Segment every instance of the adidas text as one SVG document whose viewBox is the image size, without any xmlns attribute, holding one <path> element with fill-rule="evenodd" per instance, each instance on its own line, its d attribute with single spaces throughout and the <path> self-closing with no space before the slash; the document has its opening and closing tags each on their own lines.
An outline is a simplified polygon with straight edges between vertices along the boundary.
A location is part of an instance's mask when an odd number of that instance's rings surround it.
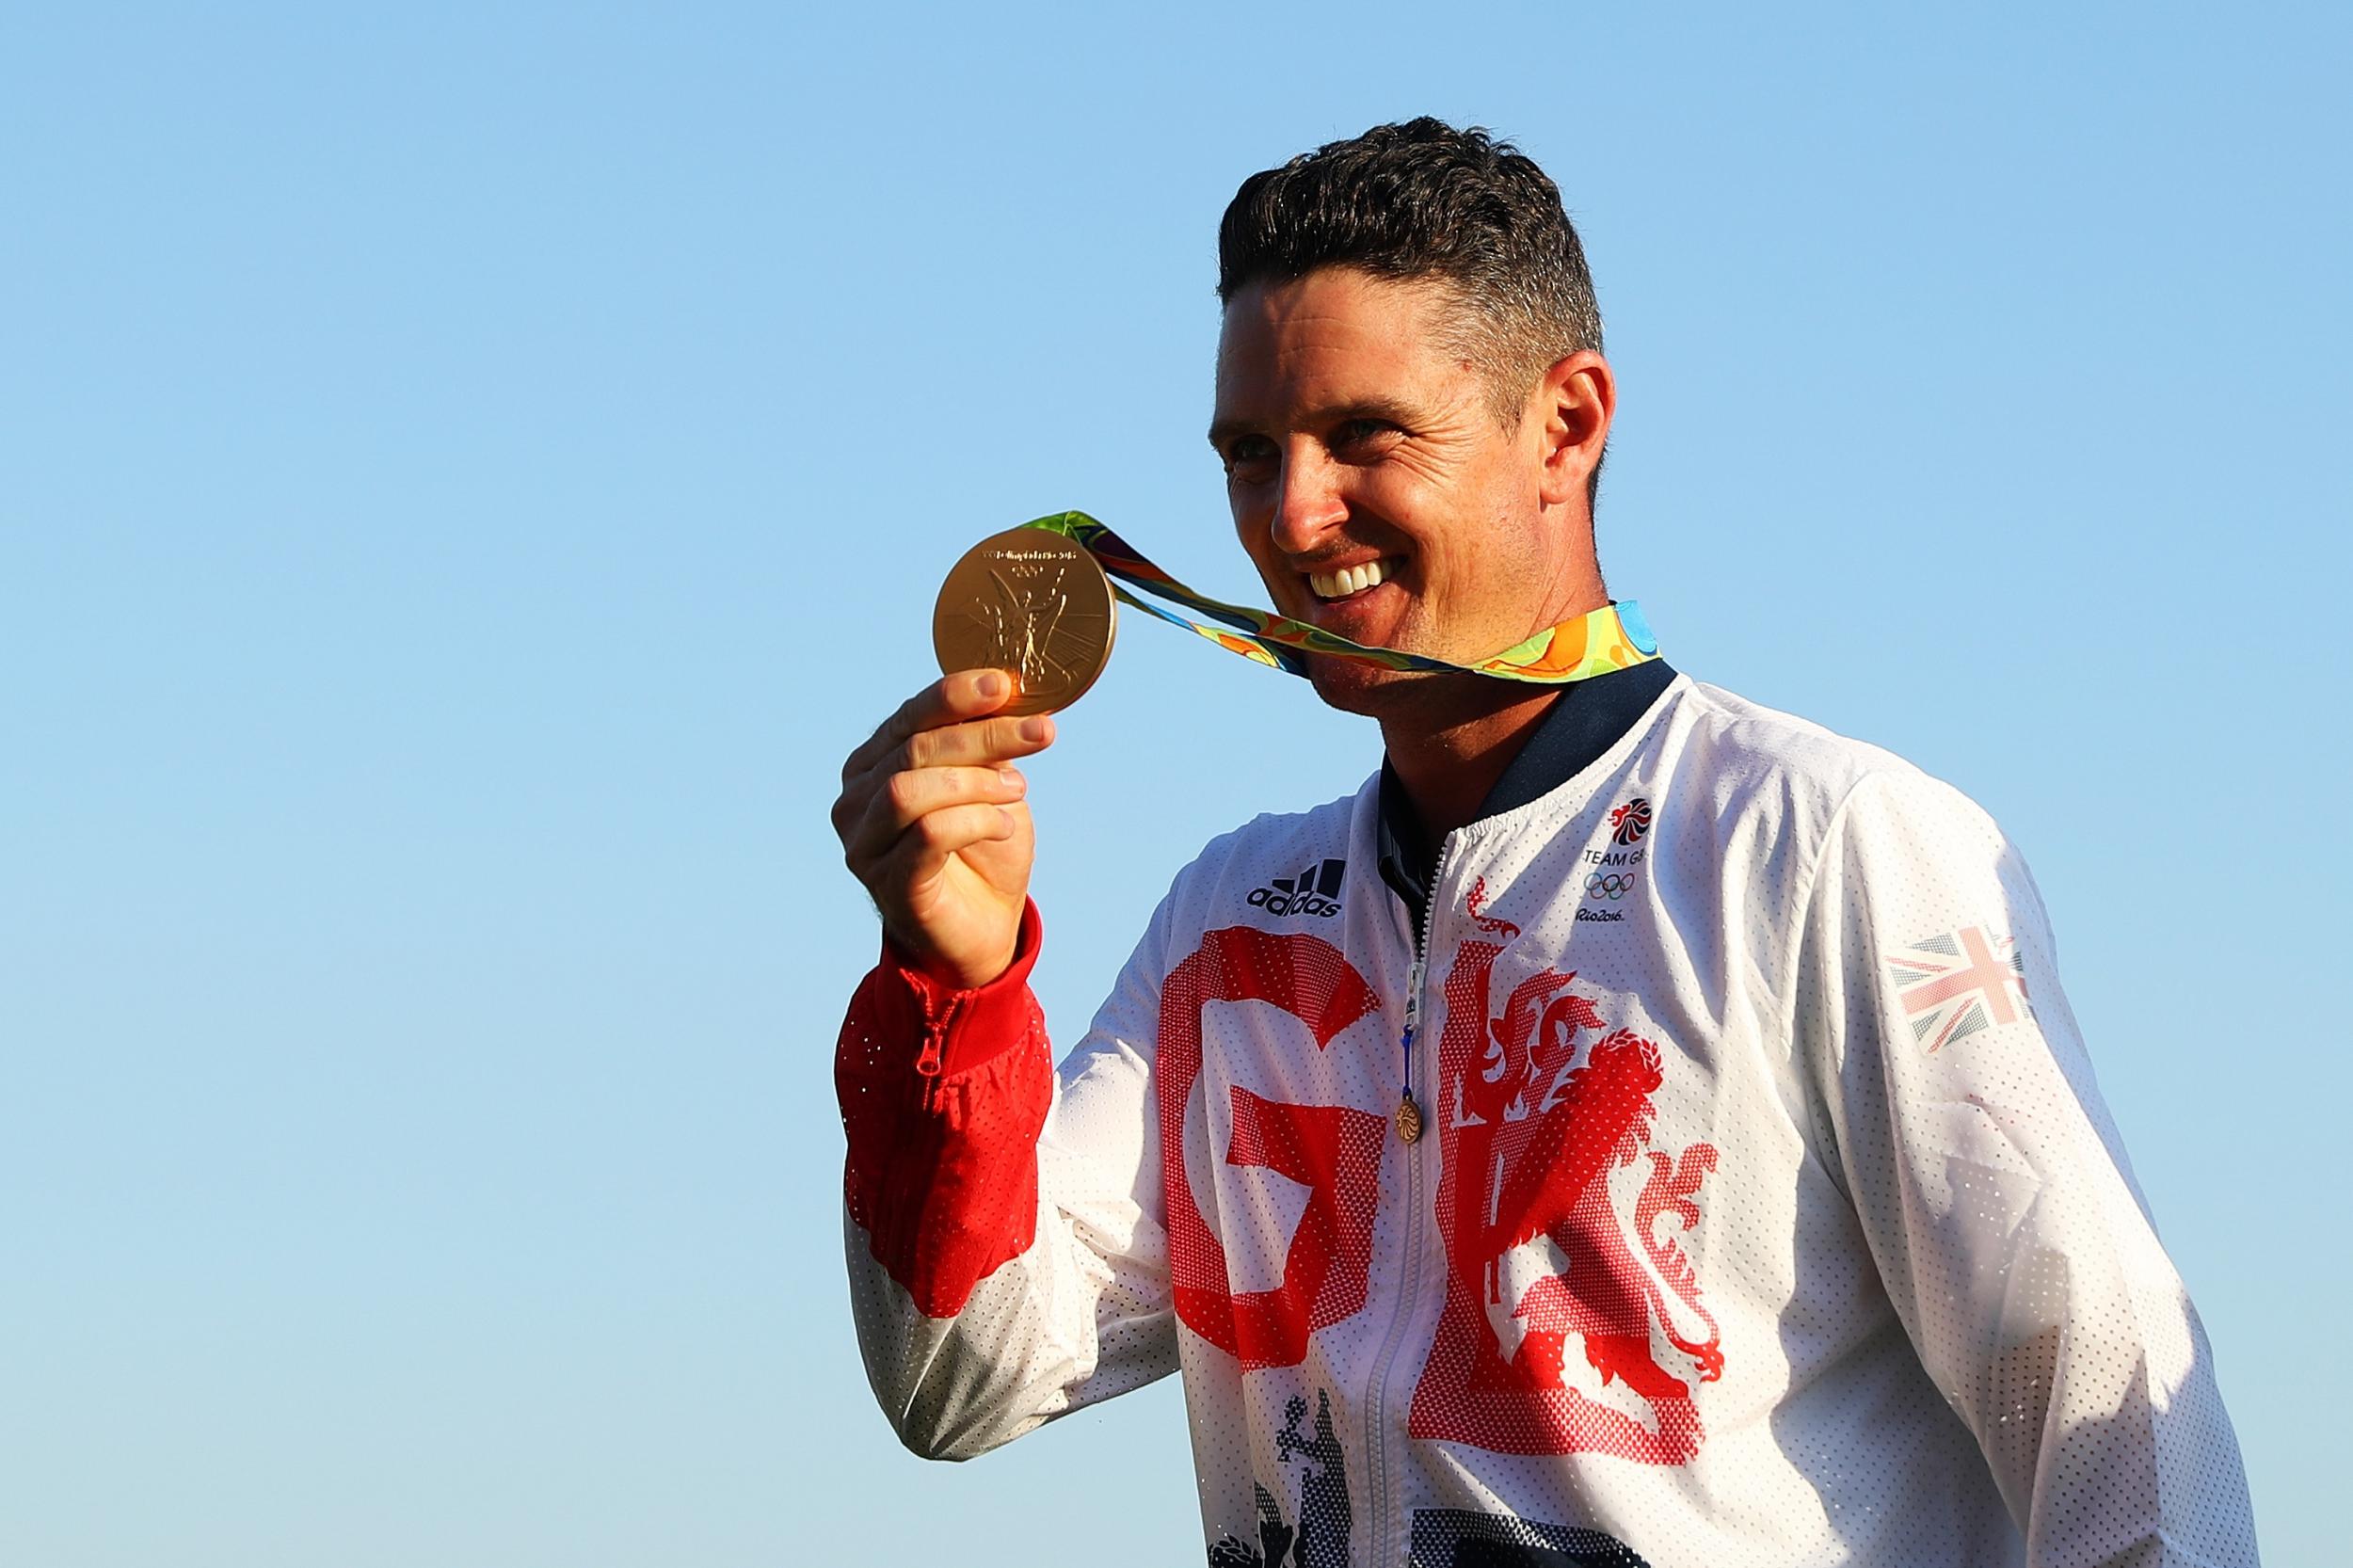
<svg viewBox="0 0 2353 1568">
<path fill-rule="evenodd" d="M 1345 861 L 1337 858 L 1325 858 L 1320 864 L 1310 864 L 1293 876 L 1271 878 L 1270 885 L 1256 888 L 1248 895 L 1247 904 L 1279 917 L 1295 914 L 1329 919 L 1340 913 L 1337 900 L 1345 872 Z"/>
</svg>

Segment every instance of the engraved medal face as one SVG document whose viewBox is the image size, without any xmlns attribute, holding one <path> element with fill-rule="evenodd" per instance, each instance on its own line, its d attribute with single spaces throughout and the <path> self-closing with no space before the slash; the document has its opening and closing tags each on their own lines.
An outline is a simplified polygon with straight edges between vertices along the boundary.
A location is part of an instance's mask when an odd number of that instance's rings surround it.
<svg viewBox="0 0 2353 1568">
<path fill-rule="evenodd" d="M 940 591 L 934 616 L 935 649 L 943 674 L 976 668 L 1006 668 L 1018 678 L 1019 695 L 1000 712 L 1024 715 L 1064 709 L 1089 689 L 1107 664 L 1115 630 L 1115 603 L 1109 580 L 1091 555 L 1075 541 L 1041 529 L 1017 528 L 983 539 L 955 563 Z"/>
</svg>

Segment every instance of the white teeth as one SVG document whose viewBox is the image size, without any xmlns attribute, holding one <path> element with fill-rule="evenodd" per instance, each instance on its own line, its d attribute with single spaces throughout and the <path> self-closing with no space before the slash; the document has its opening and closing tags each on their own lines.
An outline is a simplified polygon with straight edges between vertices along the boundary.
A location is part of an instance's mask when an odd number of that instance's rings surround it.
<svg viewBox="0 0 2353 1568">
<path fill-rule="evenodd" d="M 1320 599 L 1330 600 L 1355 594 L 1385 581 L 1387 572 L 1385 560 L 1375 560 L 1328 574 L 1311 573 L 1308 578 L 1311 588 Z"/>
</svg>

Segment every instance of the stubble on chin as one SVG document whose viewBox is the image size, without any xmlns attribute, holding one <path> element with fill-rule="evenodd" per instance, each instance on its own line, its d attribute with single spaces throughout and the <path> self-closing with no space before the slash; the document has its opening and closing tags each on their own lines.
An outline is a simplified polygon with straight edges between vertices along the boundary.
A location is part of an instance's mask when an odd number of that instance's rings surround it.
<svg viewBox="0 0 2353 1568">
<path fill-rule="evenodd" d="M 1310 656 L 1309 676 L 1321 700 L 1332 709 L 1374 719 L 1385 725 L 1440 723 L 1467 701 L 1475 703 L 1492 682 L 1476 676 L 1454 676 L 1440 672 L 1403 670 L 1321 656 Z"/>
<path fill-rule="evenodd" d="M 1397 695 L 1388 688 L 1412 679 L 1409 673 L 1313 654 L 1308 659 L 1309 679 L 1322 703 L 1338 711 L 1375 718 L 1382 717 Z"/>
<path fill-rule="evenodd" d="M 1375 720 L 1391 748 L 1419 739 L 1432 739 L 1480 725 L 1503 711 L 1552 694 L 1549 690 L 1471 674 L 1397 670 L 1313 656 L 1309 675 L 1321 700 L 1333 709 Z"/>
</svg>

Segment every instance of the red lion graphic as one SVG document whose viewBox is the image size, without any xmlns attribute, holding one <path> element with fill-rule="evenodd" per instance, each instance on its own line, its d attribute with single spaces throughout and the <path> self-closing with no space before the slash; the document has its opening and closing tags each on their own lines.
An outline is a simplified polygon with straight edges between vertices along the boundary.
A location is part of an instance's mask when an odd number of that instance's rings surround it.
<svg viewBox="0 0 2353 1568">
<path fill-rule="evenodd" d="M 1487 991 L 1500 944 L 1465 941 L 1446 984 L 1447 1022 L 1438 1055 L 1442 1169 L 1437 1206 L 1449 1269 L 1446 1307 L 1411 1405 L 1410 1432 L 1523 1455 L 1601 1451 L 1649 1464 L 1683 1464 L 1705 1437 L 1689 1383 L 1654 1358 L 1654 1323 L 1700 1383 L 1716 1381 L 1724 1367 L 1719 1333 L 1679 1245 L 1657 1231 L 1669 1214 L 1687 1231 L 1699 1222 L 1698 1191 L 1719 1158 L 1713 1145 L 1696 1143 L 1675 1157 L 1651 1148 L 1653 1096 L 1663 1080 L 1655 1044 L 1607 1023 L 1589 1000 L 1567 991 L 1576 974 L 1547 970 L 1517 984 L 1490 1022 Z M 1650 1405 L 1657 1430 L 1568 1384 L 1565 1355 L 1572 1335 L 1605 1386 L 1616 1381 Z M 1609 1174 L 1645 1155 L 1652 1168 L 1632 1213 L 1632 1244 L 1610 1198 Z M 1508 1355 L 1491 1305 L 1526 1332 Z M 1522 1250 L 1545 1237 L 1566 1267 L 1529 1262 L 1547 1255 Z M 1510 1302 L 1510 1274 L 1540 1273 Z M 1688 1337 L 1677 1321 L 1678 1307 L 1705 1331 Z M 1577 1063 L 1580 1038 L 1601 1035 Z"/>
</svg>

